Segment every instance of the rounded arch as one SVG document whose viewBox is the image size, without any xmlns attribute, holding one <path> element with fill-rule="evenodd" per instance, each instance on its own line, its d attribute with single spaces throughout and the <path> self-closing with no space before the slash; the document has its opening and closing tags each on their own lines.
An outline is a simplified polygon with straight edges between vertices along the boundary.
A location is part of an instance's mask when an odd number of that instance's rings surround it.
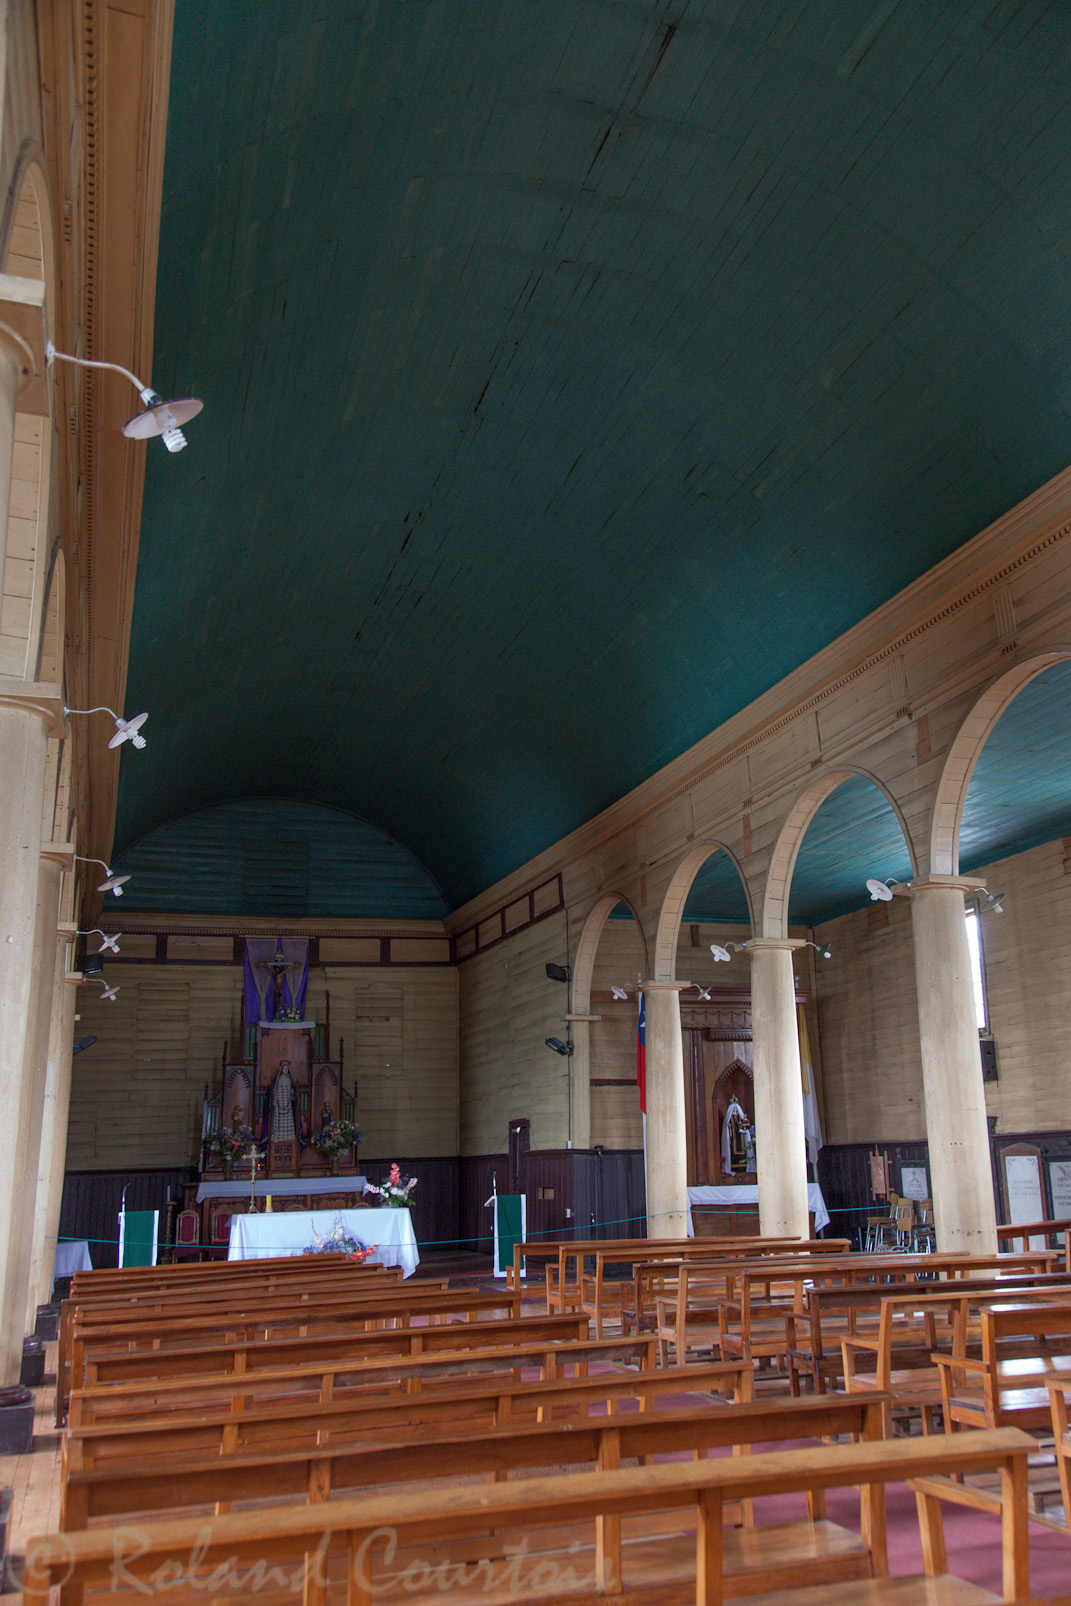
<svg viewBox="0 0 1071 1606">
<path fill-rule="evenodd" d="M 793 872 L 803 839 L 817 811 L 830 795 L 845 781 L 857 776 L 869 781 L 884 797 L 894 812 L 905 842 L 914 875 L 917 868 L 916 852 L 903 811 L 887 786 L 872 772 L 862 767 L 850 765 L 838 765 L 836 769 L 815 775 L 798 794 L 788 809 L 775 842 L 768 871 L 764 898 L 761 936 L 781 939 L 788 935 L 788 904 Z"/>
<path fill-rule="evenodd" d="M 1023 660 L 995 679 L 979 697 L 963 721 L 948 751 L 942 771 L 932 812 L 929 849 L 931 874 L 954 875 L 959 874 L 959 837 L 966 797 L 975 766 L 996 724 L 1023 688 L 1046 669 L 1059 662 L 1071 659 L 1071 647 L 1053 647 Z"/>
<path fill-rule="evenodd" d="M 5 272 L 45 282 L 47 307 L 50 313 L 53 284 L 52 223 L 48 188 L 40 151 L 33 141 L 24 141 L 20 149 L 0 224 L 0 257 Z"/>
<path fill-rule="evenodd" d="M 573 967 L 571 1013 L 581 1015 L 590 1014 L 591 988 L 596 957 L 602 933 L 613 909 L 623 902 L 628 907 L 634 918 L 643 948 L 645 970 L 647 965 L 647 942 L 642 923 L 636 910 L 630 899 L 622 893 L 611 892 L 601 895 L 587 915 L 578 941 Z"/>
<path fill-rule="evenodd" d="M 655 942 L 653 979 L 674 980 L 678 934 L 689 891 L 700 868 L 715 853 L 724 852 L 735 868 L 740 879 L 747 903 L 749 922 L 754 932 L 754 911 L 750 888 L 739 861 L 731 849 L 720 840 L 698 844 L 690 850 L 674 871 L 659 913 Z"/>
</svg>

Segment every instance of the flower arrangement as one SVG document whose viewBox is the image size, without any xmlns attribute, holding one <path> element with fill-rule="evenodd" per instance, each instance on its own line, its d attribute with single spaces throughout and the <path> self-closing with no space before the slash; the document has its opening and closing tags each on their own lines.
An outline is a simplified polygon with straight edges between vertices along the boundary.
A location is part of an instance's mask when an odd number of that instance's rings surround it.
<svg viewBox="0 0 1071 1606">
<path fill-rule="evenodd" d="M 368 1187 L 366 1192 L 377 1195 L 386 1207 L 399 1208 L 408 1208 L 412 1194 L 417 1184 L 418 1178 L 412 1177 L 403 1182 L 398 1164 L 392 1163 L 389 1177 L 378 1187 Z"/>
<path fill-rule="evenodd" d="M 360 1136 L 355 1124 L 345 1119 L 339 1119 L 328 1123 L 311 1136 L 310 1142 L 331 1164 L 333 1174 L 337 1173 L 339 1155 L 351 1149 Z"/>
<path fill-rule="evenodd" d="M 331 1233 L 324 1236 L 314 1231 L 315 1244 L 306 1247 L 303 1251 L 303 1255 L 334 1254 L 343 1254 L 349 1259 L 359 1264 L 363 1263 L 379 1249 L 377 1245 L 363 1246 L 350 1235 L 346 1233 L 341 1221 L 337 1221 Z"/>
<path fill-rule="evenodd" d="M 230 1179 L 235 1161 L 246 1156 L 255 1140 L 252 1130 L 246 1126 L 232 1127 L 221 1128 L 211 1134 L 204 1142 L 205 1154 L 209 1160 L 221 1164 L 226 1178 Z"/>
<path fill-rule="evenodd" d="M 284 1008 L 280 1008 L 275 1017 L 276 1022 L 301 1023 L 303 1018 L 301 1011 L 296 1006 L 289 1006 Z"/>
</svg>

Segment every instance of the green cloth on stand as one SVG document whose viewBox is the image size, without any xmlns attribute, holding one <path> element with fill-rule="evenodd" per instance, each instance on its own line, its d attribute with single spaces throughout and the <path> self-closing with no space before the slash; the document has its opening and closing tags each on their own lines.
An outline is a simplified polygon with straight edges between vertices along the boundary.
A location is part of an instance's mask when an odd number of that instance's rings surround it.
<svg viewBox="0 0 1071 1606">
<path fill-rule="evenodd" d="M 515 1243 L 524 1242 L 525 1228 L 525 1194 L 510 1195 L 495 1195 L 495 1232 L 494 1275 L 505 1276 L 512 1266 Z"/>
<path fill-rule="evenodd" d="M 120 1225 L 119 1266 L 124 1267 L 154 1266 L 157 1259 L 158 1211 L 122 1211 L 119 1219 Z"/>
</svg>

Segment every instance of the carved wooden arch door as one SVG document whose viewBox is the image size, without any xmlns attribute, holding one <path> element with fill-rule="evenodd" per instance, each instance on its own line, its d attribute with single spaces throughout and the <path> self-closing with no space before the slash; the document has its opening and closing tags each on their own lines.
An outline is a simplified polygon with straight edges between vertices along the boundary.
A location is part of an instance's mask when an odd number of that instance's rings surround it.
<svg viewBox="0 0 1071 1606">
<path fill-rule="evenodd" d="M 725 1172 L 721 1156 L 721 1132 L 725 1111 L 734 1091 L 748 1116 L 753 1121 L 751 1003 L 749 990 L 726 989 L 713 992 L 710 1003 L 694 1004 L 682 1002 L 681 1011 L 685 1067 L 688 1158 L 688 1185 L 718 1185 L 734 1182 L 755 1182 L 755 1175 Z"/>
</svg>

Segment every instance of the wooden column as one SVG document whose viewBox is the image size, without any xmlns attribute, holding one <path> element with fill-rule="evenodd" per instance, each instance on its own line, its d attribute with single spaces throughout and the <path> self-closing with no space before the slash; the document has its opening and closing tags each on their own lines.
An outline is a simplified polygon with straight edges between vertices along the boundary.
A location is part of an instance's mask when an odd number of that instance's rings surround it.
<svg viewBox="0 0 1071 1606">
<path fill-rule="evenodd" d="M 647 1104 L 646 1137 L 647 1231 L 650 1238 L 679 1238 L 687 1235 L 687 1147 L 683 1044 L 679 1000 L 679 993 L 685 984 L 674 981 L 648 981 L 643 984 L 646 1011 L 645 1044 Z"/>
<path fill-rule="evenodd" d="M 809 1234 L 806 1144 L 792 952 L 806 943 L 800 939 L 751 938 L 746 946 L 751 959 L 752 1028 L 756 1146 L 761 1234 L 769 1236 L 797 1236 L 804 1240 Z"/>
<path fill-rule="evenodd" d="M 984 883 L 972 878 L 935 876 L 910 884 L 917 999 L 934 1221 L 938 1249 L 948 1252 L 994 1253 L 997 1249 L 995 1206 L 972 974 L 966 930 L 964 893 L 984 887 Z"/>
<path fill-rule="evenodd" d="M 591 1056 L 590 1039 L 590 1024 L 601 1020 L 601 1016 L 570 1013 L 564 1017 L 565 1023 L 571 1027 L 574 1052 L 569 1061 L 569 1132 L 572 1149 L 585 1150 L 590 1147 L 590 1108 L 591 1100 L 590 1077 Z"/>
<path fill-rule="evenodd" d="M 7 512 L 10 500 L 17 391 L 21 375 L 14 347 L 2 322 L 5 304 L 0 297 L 0 509 L 4 510 L 0 522 L 0 595 L 2 595 L 7 546 Z"/>
<path fill-rule="evenodd" d="M 3 680 L 0 684 L 0 1130 L 8 1147 L 8 1161 L 0 1167 L 0 1307 L 0 1387 L 18 1382 L 29 1251 L 26 1245 L 21 1284 L 18 1279 L 20 1252 L 17 1244 L 21 1166 L 16 1150 L 26 1113 L 25 1066 L 35 1044 L 31 1014 L 41 858 L 40 830 L 48 735 L 62 733 L 63 717 L 59 689 Z M 51 980 L 58 901 L 58 868 L 56 908 L 51 911 L 48 975 Z M 36 1193 L 37 1157 L 35 1145 L 31 1192 Z"/>
<path fill-rule="evenodd" d="M 16 1294 L 5 1302 L 0 1319 L 4 1327 L 4 1346 L 21 1349 L 22 1337 L 33 1328 L 30 1300 L 36 1308 L 36 1285 L 30 1292 L 31 1266 L 52 999 L 55 971 L 61 884 L 64 871 L 73 869 L 73 845 L 51 842 L 40 844 L 31 984 L 14 1173 L 15 1192 L 12 1208 L 12 1227 L 8 1250 L 8 1285 Z"/>
<path fill-rule="evenodd" d="M 50 1301 L 65 1166 L 77 985 L 73 975 L 67 972 L 68 944 L 74 923 L 66 932 L 61 929 L 57 939 L 45 1066 L 45 1078 L 27 1305 L 27 1331 L 32 1330 L 37 1306 Z"/>
</svg>

